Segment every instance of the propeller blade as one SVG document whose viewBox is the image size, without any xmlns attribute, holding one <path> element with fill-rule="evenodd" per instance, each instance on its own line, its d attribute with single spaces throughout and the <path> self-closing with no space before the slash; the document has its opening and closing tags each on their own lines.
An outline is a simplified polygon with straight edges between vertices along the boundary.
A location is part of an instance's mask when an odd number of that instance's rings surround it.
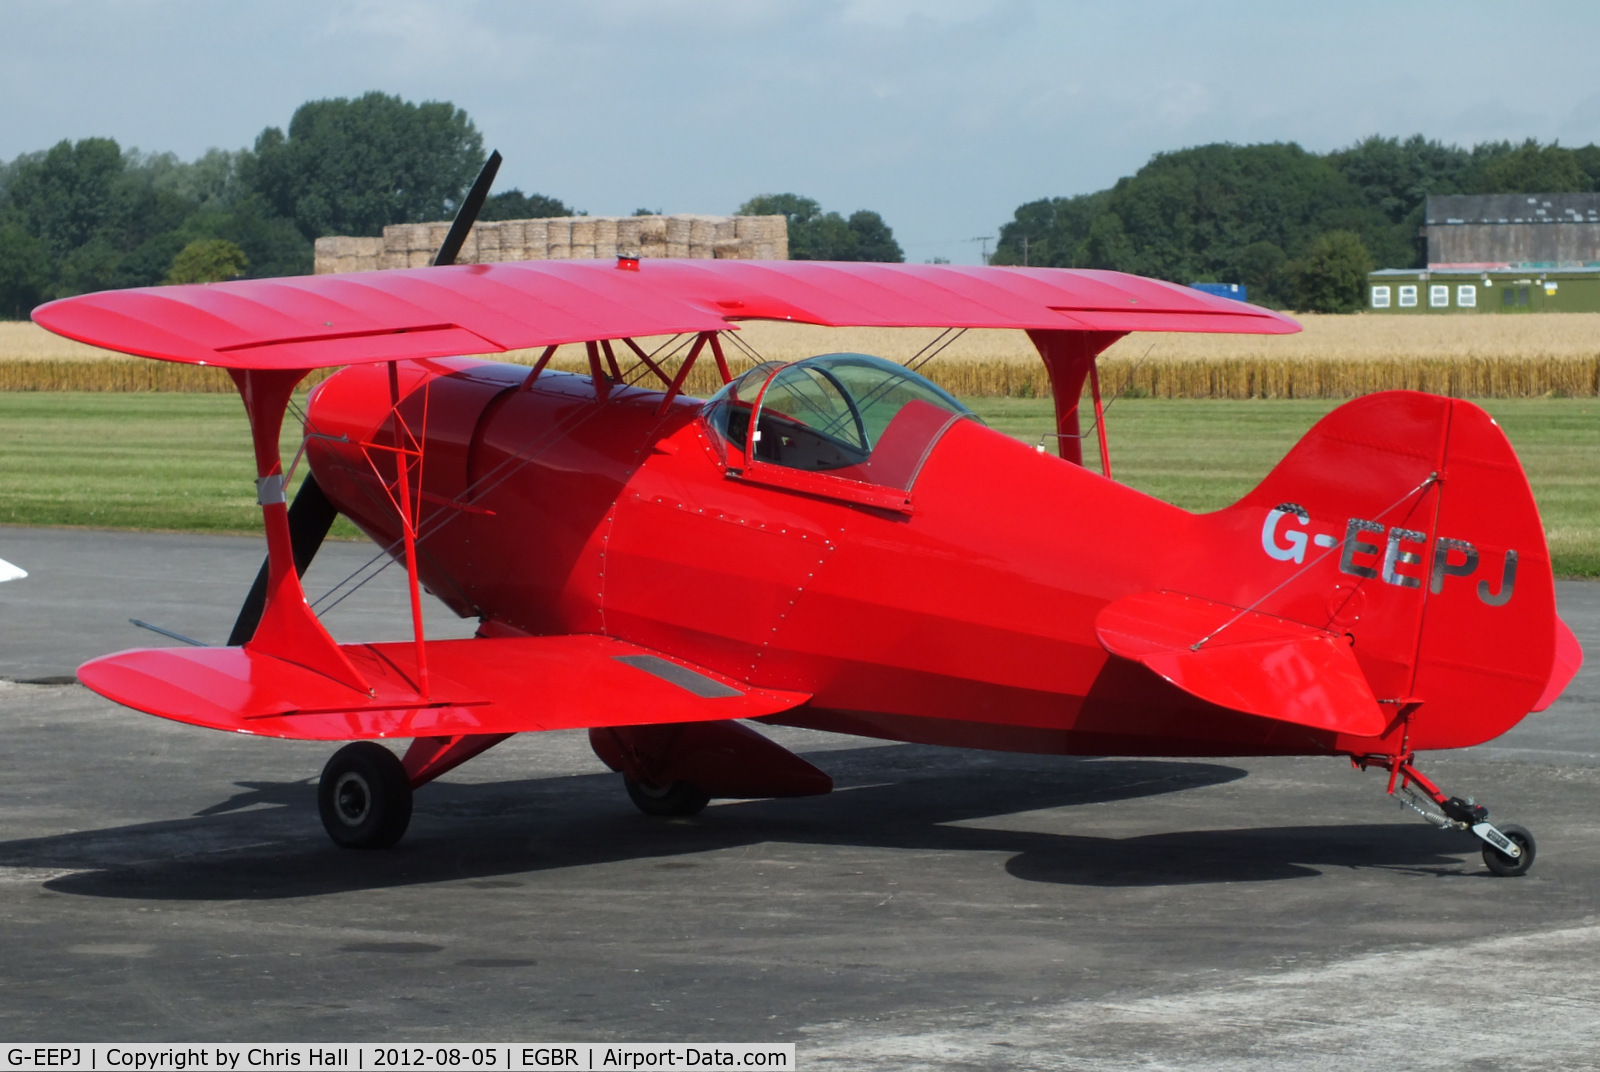
<svg viewBox="0 0 1600 1072">
<path fill-rule="evenodd" d="M 337 510 L 322 491 L 312 474 L 308 473 L 288 510 L 288 519 L 295 570 L 303 576 L 338 515 Z M 264 609 L 269 571 L 268 563 L 264 561 L 227 641 L 228 646 L 239 646 L 250 640 L 258 625 Z"/>
<path fill-rule="evenodd" d="M 448 233 L 433 262 L 435 266 L 453 265 L 486 199 L 502 159 L 497 150 L 492 152 L 463 202 Z"/>
</svg>

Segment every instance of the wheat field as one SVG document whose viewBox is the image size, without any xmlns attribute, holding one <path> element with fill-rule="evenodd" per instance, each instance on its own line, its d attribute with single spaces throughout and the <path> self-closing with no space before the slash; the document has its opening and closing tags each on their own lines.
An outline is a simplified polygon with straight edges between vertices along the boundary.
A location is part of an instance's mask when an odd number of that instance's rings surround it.
<svg viewBox="0 0 1600 1072">
<path fill-rule="evenodd" d="M 1600 313 L 1461 316 L 1301 316 L 1302 332 L 1286 336 L 1205 335 L 1185 333 L 1134 333 L 1114 344 L 1102 358 L 1100 368 L 1104 393 L 1167 398 L 1344 398 L 1383 389 L 1410 388 L 1463 397 L 1600 396 Z M 1051 393 L 1047 372 L 1021 331 L 973 330 L 945 335 L 928 328 L 837 328 L 760 321 L 743 324 L 724 347 L 735 372 L 759 359 L 788 361 L 827 352 L 855 350 L 906 363 L 942 346 L 921 370 L 954 394 L 983 397 L 1042 397 Z M 221 371 L 136 360 L 57 337 L 30 323 L 0 322 L 0 391 L 232 391 L 232 385 Z M 689 340 L 641 339 L 647 352 L 659 348 L 669 370 L 677 367 Z M 685 389 L 705 395 L 720 385 L 711 360 L 694 368 Z M 572 370 L 588 368 L 582 345 L 568 345 L 559 349 L 551 367 Z M 489 356 L 531 365 L 539 350 Z"/>
</svg>

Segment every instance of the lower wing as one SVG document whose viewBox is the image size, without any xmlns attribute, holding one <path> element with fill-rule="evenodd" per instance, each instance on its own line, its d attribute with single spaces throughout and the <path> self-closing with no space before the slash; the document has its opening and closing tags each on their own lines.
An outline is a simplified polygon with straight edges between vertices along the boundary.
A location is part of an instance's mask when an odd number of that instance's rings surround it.
<svg viewBox="0 0 1600 1072">
<path fill-rule="evenodd" d="M 80 666 L 78 677 L 88 688 L 120 704 L 164 718 L 217 729 L 272 737 L 313 740 L 431 737 L 754 718 L 805 704 L 808 694 L 755 688 L 665 655 L 599 635 L 565 635 L 434 641 L 425 644 L 426 684 L 412 642 L 341 645 L 340 649 L 372 688 L 367 695 L 305 666 L 245 647 L 138 649 L 105 656 Z"/>
</svg>

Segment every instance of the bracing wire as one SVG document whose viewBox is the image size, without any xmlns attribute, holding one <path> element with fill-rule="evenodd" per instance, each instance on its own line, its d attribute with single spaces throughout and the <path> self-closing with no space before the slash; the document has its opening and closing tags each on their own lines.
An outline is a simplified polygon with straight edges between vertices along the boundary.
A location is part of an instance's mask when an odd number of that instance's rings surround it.
<svg viewBox="0 0 1600 1072">
<path fill-rule="evenodd" d="M 1251 613 L 1273 595 L 1295 581 L 1335 552 L 1341 549 L 1349 539 L 1348 532 L 1345 537 L 1330 546 L 1320 555 L 1303 565 L 1287 578 L 1231 617 L 1211 632 L 1190 646 L 1190 651 L 1196 651 L 1226 629 Z M 1438 472 L 1434 471 L 1385 509 L 1377 514 L 1374 521 L 1383 518 L 1406 502 L 1410 498 L 1438 481 Z"/>
<path fill-rule="evenodd" d="M 968 328 L 959 328 L 951 336 L 925 357 L 908 366 L 909 371 L 915 372 L 926 365 L 959 339 L 967 332 Z"/>
<path fill-rule="evenodd" d="M 1102 406 L 1100 416 L 1109 411 L 1113 404 L 1130 389 L 1138 370 L 1153 351 L 1156 343 L 1152 343 L 1145 353 L 1130 371 L 1121 389 Z M 1082 434 L 1086 436 L 1094 431 L 1098 422 L 1098 418 L 1091 422 L 1088 430 Z"/>
<path fill-rule="evenodd" d="M 951 328 L 945 328 L 911 357 L 902 363 L 902 367 L 912 369 L 923 355 L 938 344 L 955 329 Z"/>
</svg>

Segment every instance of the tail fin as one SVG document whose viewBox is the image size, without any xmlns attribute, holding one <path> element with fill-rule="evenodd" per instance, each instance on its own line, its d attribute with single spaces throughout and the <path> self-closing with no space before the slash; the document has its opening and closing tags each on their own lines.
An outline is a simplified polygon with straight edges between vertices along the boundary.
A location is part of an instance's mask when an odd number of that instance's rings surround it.
<svg viewBox="0 0 1600 1072">
<path fill-rule="evenodd" d="M 1232 594 L 1234 600 L 1259 600 L 1258 609 L 1345 634 L 1378 700 L 1396 715 L 1410 712 L 1405 731 L 1411 748 L 1462 747 L 1499 736 L 1564 684 L 1572 654 L 1557 664 L 1558 630 L 1551 565 L 1542 524 L 1526 477 L 1505 435 L 1490 416 L 1472 403 L 1413 392 L 1383 392 L 1348 402 L 1321 420 L 1251 494 L 1213 518 L 1251 544 L 1252 580 Z"/>
</svg>

